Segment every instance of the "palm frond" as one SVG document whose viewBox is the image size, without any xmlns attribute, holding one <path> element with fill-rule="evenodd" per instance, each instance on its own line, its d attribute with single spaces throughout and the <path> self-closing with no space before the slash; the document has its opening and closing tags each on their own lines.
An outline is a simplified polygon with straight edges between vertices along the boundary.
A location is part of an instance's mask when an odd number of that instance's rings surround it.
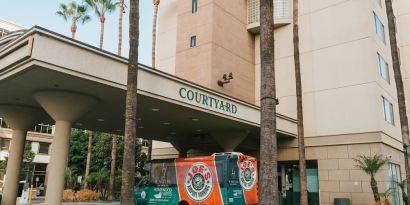
<svg viewBox="0 0 410 205">
<path fill-rule="evenodd" d="M 376 154 L 372 156 L 368 156 L 360 155 L 357 157 L 353 159 L 356 163 L 356 167 L 364 171 L 366 174 L 373 175 L 379 171 L 381 167 L 385 165 L 388 161 L 388 159 L 379 154 Z"/>
</svg>

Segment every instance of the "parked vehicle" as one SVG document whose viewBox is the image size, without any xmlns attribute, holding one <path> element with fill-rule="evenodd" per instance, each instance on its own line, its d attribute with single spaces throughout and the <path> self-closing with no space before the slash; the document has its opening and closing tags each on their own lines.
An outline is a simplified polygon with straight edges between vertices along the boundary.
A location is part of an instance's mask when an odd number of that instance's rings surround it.
<svg viewBox="0 0 410 205">
<path fill-rule="evenodd" d="M 134 188 L 134 203 L 140 205 L 157 204 L 191 205 L 202 204 L 226 204 L 245 205 L 258 203 L 258 195 L 257 191 L 258 187 L 257 162 L 256 158 L 233 152 L 234 153 L 218 153 L 211 156 L 170 159 L 151 160 L 146 167 L 149 174 Z"/>
</svg>

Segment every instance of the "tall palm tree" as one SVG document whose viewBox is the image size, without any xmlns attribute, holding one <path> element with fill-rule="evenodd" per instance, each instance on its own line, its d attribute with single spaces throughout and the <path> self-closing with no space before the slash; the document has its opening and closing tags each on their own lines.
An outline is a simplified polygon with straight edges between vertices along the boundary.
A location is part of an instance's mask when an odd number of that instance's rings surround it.
<svg viewBox="0 0 410 205">
<path fill-rule="evenodd" d="M 156 69 L 156 44 L 157 26 L 158 9 L 160 2 L 160 0 L 153 0 L 154 8 L 153 24 L 152 31 L 152 68 Z M 152 140 L 148 140 L 148 153 L 147 160 L 151 160 L 152 150 Z"/>
<path fill-rule="evenodd" d="M 129 55 L 128 76 L 127 83 L 126 106 L 125 121 L 124 152 L 122 170 L 121 200 L 121 204 L 128 205 L 133 204 L 132 194 L 134 182 L 135 166 L 135 146 L 136 136 L 137 114 L 137 96 L 138 62 L 139 26 L 139 0 L 130 0 L 130 11 L 129 42 Z"/>
<path fill-rule="evenodd" d="M 113 135 L 112 138 L 112 144 L 111 163 L 110 177 L 109 186 L 109 193 L 108 200 L 112 201 L 114 197 L 115 179 L 116 162 L 117 148 L 117 135 Z M 122 47 L 122 29 L 123 15 L 125 12 L 125 5 L 124 0 L 120 0 L 119 5 L 120 6 L 118 30 L 118 53 L 119 57 L 121 55 Z"/>
<path fill-rule="evenodd" d="M 156 58 L 156 31 L 157 23 L 158 9 L 160 2 L 160 0 L 153 0 L 154 8 L 153 24 L 152 31 L 152 67 L 154 68 L 156 67 L 155 62 Z M 152 143 L 150 143 L 150 147 L 151 145 Z M 151 142 L 151 140 L 149 141 Z"/>
<path fill-rule="evenodd" d="M 118 26 L 119 24 L 118 41 L 118 55 L 121 55 L 122 47 L 122 29 L 123 15 L 125 12 L 125 5 L 124 0 L 120 0 L 119 5 L 120 9 L 119 18 L 119 22 Z"/>
<path fill-rule="evenodd" d="M 409 144 L 410 146 L 409 135 L 409 128 L 406 108 L 405 97 L 405 93 L 404 89 L 402 76 L 401 72 L 398 46 L 397 41 L 395 18 L 393 10 L 392 1 L 390 0 L 385 0 L 387 17 L 388 19 L 388 26 L 390 41 L 391 53 L 393 64 L 394 78 L 395 78 L 397 94 L 400 121 L 402 136 L 405 163 L 405 167 L 407 183 L 407 193 L 410 193 L 410 163 L 409 165 L 410 157 L 410 149 Z M 407 205 L 410 201 L 409 197 L 407 198 Z"/>
<path fill-rule="evenodd" d="M 302 86 L 301 75 L 300 61 L 299 40 L 299 29 L 298 16 L 299 12 L 298 8 L 299 0 L 293 0 L 293 37 L 294 53 L 295 73 L 296 87 L 297 109 L 298 142 L 299 160 L 300 182 L 300 205 L 308 205 L 307 179 L 306 178 L 306 161 L 304 135 L 303 110 Z"/>
<path fill-rule="evenodd" d="M 111 159 L 111 165 L 110 174 L 109 187 L 108 200 L 113 200 L 114 196 L 115 177 L 116 164 L 117 146 L 117 135 L 112 135 Z"/>
<path fill-rule="evenodd" d="M 87 152 L 86 167 L 85 174 L 85 178 L 86 180 L 88 176 L 89 178 L 90 172 L 91 159 L 92 153 L 92 143 L 94 132 L 92 131 L 88 131 L 88 145 Z M 88 184 L 87 180 L 84 184 L 84 188 L 86 189 L 88 188 Z"/>
<path fill-rule="evenodd" d="M 261 112 L 260 161 L 259 192 L 260 205 L 277 204 L 279 203 L 278 189 L 277 156 L 277 143 L 276 120 L 276 106 L 278 102 L 276 95 L 275 81 L 274 48 L 274 27 L 273 4 L 273 0 L 260 0 L 260 29 L 261 81 Z"/>
<path fill-rule="evenodd" d="M 55 13 L 60 16 L 66 21 L 71 21 L 71 28 L 72 38 L 75 39 L 75 35 L 77 30 L 77 26 L 78 22 L 83 24 L 87 22 L 91 19 L 89 15 L 87 13 L 87 7 L 83 5 L 79 5 L 74 1 L 71 2 L 67 4 L 68 5 L 61 3 L 60 6 L 60 10 Z"/>
<path fill-rule="evenodd" d="M 370 183 L 374 198 L 375 202 L 379 202 L 380 201 L 380 197 L 378 189 L 377 182 L 375 179 L 375 175 L 380 169 L 383 166 L 388 162 L 388 159 L 379 154 L 376 154 L 372 156 L 366 156 L 360 155 L 356 158 L 353 159 L 356 163 L 356 165 L 355 166 L 363 171 L 371 177 L 371 181 Z"/>
<path fill-rule="evenodd" d="M 102 49 L 103 45 L 104 31 L 105 19 L 106 21 L 105 15 L 114 11 L 119 4 L 119 2 L 115 2 L 112 0 L 85 0 L 85 1 L 90 7 L 94 9 L 97 16 L 99 17 L 101 26 L 100 35 L 100 49 Z"/>
</svg>

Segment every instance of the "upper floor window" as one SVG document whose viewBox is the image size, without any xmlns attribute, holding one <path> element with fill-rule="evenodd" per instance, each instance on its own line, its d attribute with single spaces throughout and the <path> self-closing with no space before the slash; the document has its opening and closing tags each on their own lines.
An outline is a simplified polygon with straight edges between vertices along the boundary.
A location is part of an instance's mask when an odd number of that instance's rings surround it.
<svg viewBox="0 0 410 205">
<path fill-rule="evenodd" d="M 376 33 L 383 42 L 385 42 L 385 37 L 384 26 L 380 19 L 379 18 L 375 13 L 373 13 L 374 15 L 374 20 Z"/>
<path fill-rule="evenodd" d="M 192 0 L 192 13 L 196 13 L 197 12 L 198 4 L 198 0 Z"/>
<path fill-rule="evenodd" d="M 196 36 L 191 36 L 190 43 L 190 47 L 195 47 L 196 45 L 196 39 L 197 41 Z"/>
<path fill-rule="evenodd" d="M 290 0 L 274 0 L 274 18 L 277 19 L 283 18 L 287 18 L 289 17 L 290 9 Z"/>
<path fill-rule="evenodd" d="M 385 79 L 388 83 L 390 83 L 389 68 L 387 63 L 382 56 L 378 53 L 378 58 L 379 70 L 380 74 L 384 80 Z"/>
<path fill-rule="evenodd" d="M 45 143 L 41 142 L 39 144 L 39 148 L 38 153 L 41 154 L 48 154 L 49 152 L 49 148 L 50 144 L 49 143 Z"/>
<path fill-rule="evenodd" d="M 0 150 L 8 150 L 10 145 L 10 139 L 6 138 L 0 138 Z"/>
<path fill-rule="evenodd" d="M 384 97 L 382 97 L 383 102 L 383 106 L 385 121 L 389 122 L 390 124 L 394 124 L 393 107 L 392 103 L 389 101 Z"/>
</svg>

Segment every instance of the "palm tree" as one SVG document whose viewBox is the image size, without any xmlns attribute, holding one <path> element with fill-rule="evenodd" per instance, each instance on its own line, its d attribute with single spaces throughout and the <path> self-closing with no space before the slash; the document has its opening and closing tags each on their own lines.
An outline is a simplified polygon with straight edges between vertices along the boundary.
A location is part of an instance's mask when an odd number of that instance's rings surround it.
<svg viewBox="0 0 410 205">
<path fill-rule="evenodd" d="M 122 47 L 122 29 L 123 15 L 125 12 L 125 5 L 124 0 L 120 0 L 120 4 L 119 5 L 120 9 L 119 18 L 119 25 L 118 42 L 118 55 L 121 55 Z"/>
<path fill-rule="evenodd" d="M 260 202 L 261 205 L 270 204 L 278 204 L 279 202 L 277 176 L 278 178 L 277 167 L 277 143 L 276 120 L 276 106 L 278 102 L 276 95 L 275 81 L 274 48 L 274 33 L 273 0 L 261 0 L 260 5 L 260 29 L 261 81 L 261 115 L 260 158 L 259 196 Z"/>
<path fill-rule="evenodd" d="M 111 163 L 110 177 L 109 186 L 109 193 L 108 200 L 112 201 L 114 197 L 115 179 L 116 162 L 117 144 L 117 135 L 113 135 L 112 140 L 112 144 Z M 125 12 L 125 7 L 124 0 L 120 0 L 119 4 L 120 8 L 119 19 L 118 46 L 118 53 L 119 57 L 121 55 L 122 45 L 122 27 L 123 15 Z"/>
<path fill-rule="evenodd" d="M 409 128 L 406 108 L 405 97 L 405 93 L 404 89 L 402 76 L 401 72 L 399 55 L 396 33 L 395 17 L 394 14 L 391 0 L 385 0 L 387 17 L 388 19 L 388 28 L 389 32 L 391 53 L 393 64 L 394 78 L 395 78 L 397 94 L 400 121 L 402 136 L 405 163 L 405 167 L 407 183 L 407 193 L 410 193 L 410 163 L 409 165 L 410 158 Z M 407 197 L 407 205 L 410 201 Z"/>
<path fill-rule="evenodd" d="M 379 202 L 380 200 L 380 196 L 378 190 L 377 182 L 374 175 L 379 171 L 381 167 L 385 165 L 388 161 L 388 159 L 379 154 L 374 154 L 376 155 L 370 156 L 359 155 L 357 158 L 353 159 L 357 164 L 355 166 L 363 171 L 371 177 L 371 181 L 370 183 L 374 198 L 375 202 Z"/>
<path fill-rule="evenodd" d="M 117 135 L 113 135 L 112 138 L 111 163 L 110 176 L 109 187 L 109 191 L 108 200 L 113 200 L 114 193 L 115 179 L 116 162 L 117 146 Z"/>
<path fill-rule="evenodd" d="M 92 143 L 94 132 L 92 131 L 88 131 L 88 141 L 87 156 L 86 163 L 85 178 L 87 178 L 89 176 L 90 172 L 91 159 L 92 153 Z M 87 180 L 84 184 L 84 188 L 86 189 L 88 188 L 88 184 Z"/>
<path fill-rule="evenodd" d="M 156 51 L 156 31 L 157 23 L 158 9 L 160 2 L 160 0 L 153 0 L 154 8 L 153 26 L 152 29 L 152 67 L 154 68 L 156 67 L 155 63 Z M 149 145 L 150 147 L 151 145 L 151 139 Z"/>
<path fill-rule="evenodd" d="M 135 146 L 136 136 L 137 114 L 137 92 L 138 66 L 139 22 L 139 0 L 130 0 L 130 30 L 129 39 L 130 37 L 129 46 L 129 57 L 128 74 L 127 85 L 126 104 L 125 121 L 124 152 L 122 170 L 121 201 L 121 204 L 129 205 L 133 204 L 132 194 L 134 182 L 135 168 Z"/>
<path fill-rule="evenodd" d="M 85 1 L 90 7 L 94 9 L 97 16 L 99 17 L 101 26 L 100 35 L 100 48 L 101 50 L 103 46 L 104 30 L 104 26 L 106 18 L 105 17 L 106 13 L 110 13 L 114 11 L 119 4 L 119 2 L 113 2 L 113 0 L 85 0 Z"/>
<path fill-rule="evenodd" d="M 295 73 L 296 87 L 297 109 L 298 143 L 299 159 L 300 181 L 300 205 L 308 205 L 307 179 L 306 178 L 306 162 L 305 149 L 304 134 L 303 111 L 303 106 L 302 89 L 300 61 L 299 42 L 299 32 L 298 15 L 299 11 L 298 8 L 299 0 L 293 0 L 293 37 L 294 53 Z"/>
<path fill-rule="evenodd" d="M 77 30 L 77 26 L 78 22 L 83 24 L 87 22 L 91 19 L 89 15 L 87 13 L 87 7 L 83 5 L 78 5 L 74 0 L 67 5 L 62 3 L 60 5 L 60 10 L 55 13 L 60 16 L 66 21 L 71 21 L 71 28 L 72 38 L 75 39 L 75 35 Z"/>
<path fill-rule="evenodd" d="M 160 0 L 153 0 L 154 8 L 153 26 L 152 29 L 152 68 L 156 69 L 156 43 L 157 25 L 158 9 L 160 2 Z M 152 150 L 152 140 L 148 140 L 148 156 L 147 160 L 151 160 Z"/>
</svg>

